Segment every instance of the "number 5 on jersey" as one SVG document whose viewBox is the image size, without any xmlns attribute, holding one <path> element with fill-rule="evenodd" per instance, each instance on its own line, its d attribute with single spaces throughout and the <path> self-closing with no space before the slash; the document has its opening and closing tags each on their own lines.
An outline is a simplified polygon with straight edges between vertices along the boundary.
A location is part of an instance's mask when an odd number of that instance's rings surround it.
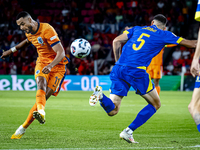
<svg viewBox="0 0 200 150">
<path fill-rule="evenodd" d="M 145 41 L 146 40 L 142 39 L 144 35 L 145 36 L 149 38 L 151 36 L 148 34 L 144 33 L 143 32 L 137 40 L 139 42 L 141 42 L 137 48 L 135 43 L 134 45 L 133 43 L 132 48 L 135 50 L 140 50 L 145 43 Z"/>
</svg>

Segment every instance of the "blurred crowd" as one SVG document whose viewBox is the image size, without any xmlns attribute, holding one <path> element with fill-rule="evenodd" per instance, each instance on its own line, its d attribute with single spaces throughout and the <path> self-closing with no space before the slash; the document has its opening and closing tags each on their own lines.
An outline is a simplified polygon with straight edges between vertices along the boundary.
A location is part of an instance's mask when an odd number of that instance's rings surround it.
<svg viewBox="0 0 200 150">
<path fill-rule="evenodd" d="M 5 50 L 7 50 L 26 38 L 23 32 L 20 30 L 15 21 L 16 15 L 21 11 L 28 11 L 34 19 L 40 22 L 46 22 L 52 25 L 57 32 L 64 47 L 66 54 L 71 60 L 68 66 L 67 74 L 80 75 L 91 75 L 95 74 L 94 66 L 97 66 L 97 75 L 104 75 L 109 74 L 115 62 L 112 50 L 112 41 L 115 37 L 123 32 L 126 26 L 142 25 L 149 25 L 154 15 L 160 13 L 166 16 L 168 20 L 167 30 L 171 31 L 177 35 L 189 39 L 197 39 L 199 25 L 194 19 L 195 9 L 196 11 L 197 0 L 153 0 L 149 1 L 145 0 L 128 0 L 124 1 L 120 0 L 103 0 L 99 1 L 95 0 L 50 0 L 46 1 L 36 0 L 0 0 L 0 13 L 1 17 L 0 22 L 0 55 Z M 31 45 L 14 53 L 4 61 L 0 58 L 0 74 L 34 74 L 34 68 L 37 57 L 37 52 L 34 46 Z M 188 49 L 178 46 L 170 49 L 170 54 L 164 62 L 164 74 L 169 75 L 175 75 L 179 74 L 181 68 L 184 64 L 189 70 L 194 50 L 192 49 Z M 86 58 L 82 59 L 78 59 L 72 56 L 70 52 L 70 44 L 77 38 L 84 38 L 88 40 L 92 47 L 90 55 Z"/>
<path fill-rule="evenodd" d="M 172 56 L 169 62 L 166 63 L 166 65 L 164 65 L 164 75 L 181 75 L 182 71 L 182 67 L 185 67 L 186 70 L 185 75 L 190 75 L 190 68 L 192 61 L 192 59 L 194 55 L 194 49 L 189 49 L 182 46 L 176 46 L 178 47 L 174 47 L 174 51 L 173 51 L 171 56 Z"/>
</svg>

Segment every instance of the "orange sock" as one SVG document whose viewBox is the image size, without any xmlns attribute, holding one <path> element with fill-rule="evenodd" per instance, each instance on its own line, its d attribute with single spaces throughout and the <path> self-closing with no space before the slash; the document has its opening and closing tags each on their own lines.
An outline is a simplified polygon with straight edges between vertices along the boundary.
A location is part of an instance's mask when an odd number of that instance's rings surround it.
<svg viewBox="0 0 200 150">
<path fill-rule="evenodd" d="M 46 92 L 40 89 L 38 91 L 37 89 L 36 98 L 37 110 L 40 110 L 41 108 L 43 111 L 46 103 Z"/>
<path fill-rule="evenodd" d="M 34 121 L 33 115 L 33 112 L 37 110 L 37 107 L 36 102 L 33 107 L 32 107 L 26 120 L 22 125 L 25 129 L 26 128 Z"/>
<path fill-rule="evenodd" d="M 155 87 L 159 96 L 160 93 L 160 86 L 155 86 Z"/>
</svg>

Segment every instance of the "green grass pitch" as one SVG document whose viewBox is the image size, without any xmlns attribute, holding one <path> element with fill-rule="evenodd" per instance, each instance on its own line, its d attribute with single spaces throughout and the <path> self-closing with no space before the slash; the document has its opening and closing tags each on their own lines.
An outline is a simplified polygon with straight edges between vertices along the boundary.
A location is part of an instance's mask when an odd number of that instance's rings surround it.
<svg viewBox="0 0 200 150">
<path fill-rule="evenodd" d="M 133 92 L 129 92 L 128 96 L 123 99 L 120 111 L 116 116 L 110 117 L 103 111 L 99 104 L 93 107 L 90 106 L 88 100 L 92 92 L 76 91 L 61 91 L 57 97 L 51 97 L 46 104 L 46 124 L 41 125 L 35 120 L 27 130 L 24 136 L 19 140 L 11 140 L 10 137 L 15 131 L 25 120 L 31 108 L 35 102 L 35 91 L 0 91 L 0 149 L 32 149 L 77 150 L 90 149 L 94 150 L 109 149 L 120 149 L 124 150 L 129 149 L 186 149 L 200 149 L 200 133 L 197 131 L 196 126 L 187 108 L 192 96 L 192 92 L 175 92 L 161 91 L 161 107 L 152 118 L 134 132 L 134 139 L 140 143 L 138 144 L 131 144 L 119 138 L 120 132 L 130 124 L 136 116 L 139 111 L 147 104 L 145 100 Z M 110 92 L 106 91 L 105 94 L 108 96 Z"/>
</svg>

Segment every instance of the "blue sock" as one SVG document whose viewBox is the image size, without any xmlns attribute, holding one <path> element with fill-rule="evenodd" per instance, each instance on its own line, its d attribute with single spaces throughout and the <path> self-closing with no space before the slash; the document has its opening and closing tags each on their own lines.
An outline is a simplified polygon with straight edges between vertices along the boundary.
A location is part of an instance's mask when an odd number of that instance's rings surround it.
<svg viewBox="0 0 200 150">
<path fill-rule="evenodd" d="M 146 122 L 156 111 L 155 107 L 153 105 L 149 104 L 143 108 L 138 114 L 135 119 L 128 127 L 132 130 L 134 131 L 135 130 Z"/>
<path fill-rule="evenodd" d="M 200 124 L 196 126 L 198 127 L 197 128 L 200 133 Z"/>
<path fill-rule="evenodd" d="M 100 105 L 104 108 L 104 110 L 108 113 L 115 109 L 115 105 L 114 104 L 111 100 L 111 99 L 107 97 L 103 94 L 103 98 L 100 100 L 98 101 L 100 101 Z"/>
</svg>

